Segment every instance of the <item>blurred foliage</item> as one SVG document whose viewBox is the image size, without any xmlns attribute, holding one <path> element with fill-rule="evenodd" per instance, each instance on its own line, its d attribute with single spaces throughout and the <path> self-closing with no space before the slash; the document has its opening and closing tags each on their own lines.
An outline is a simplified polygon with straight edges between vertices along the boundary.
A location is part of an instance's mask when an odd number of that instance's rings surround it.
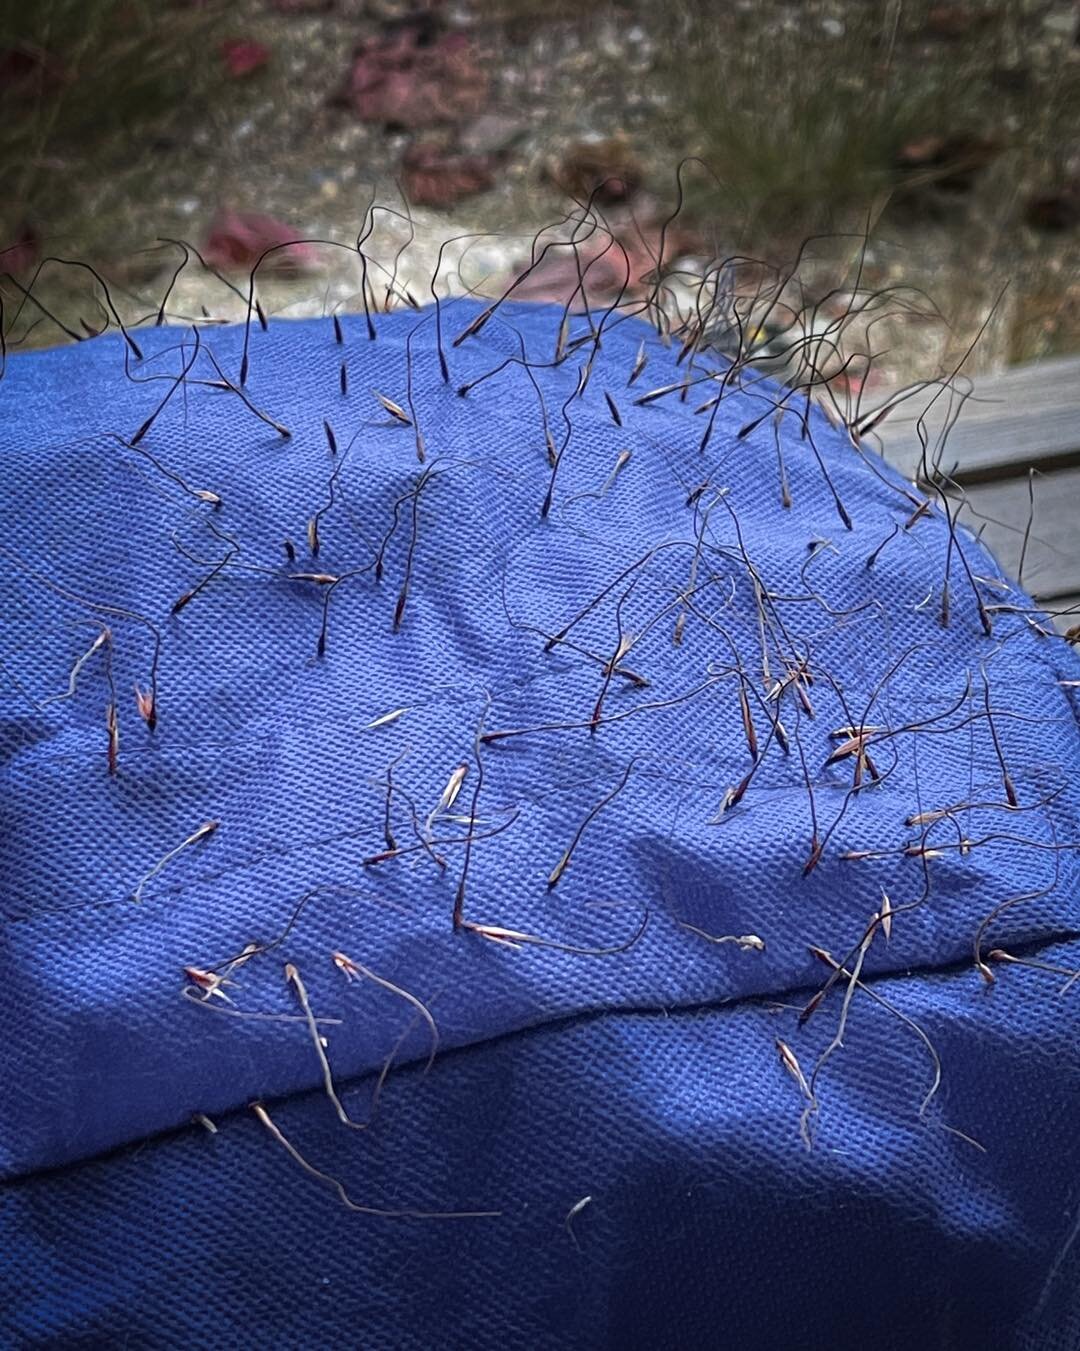
<svg viewBox="0 0 1080 1351">
<path fill-rule="evenodd" d="M 196 0 L 186 4 L 157 0 L 0 0 L 0 194 L 7 225 L 47 203 L 51 194 L 62 193 L 65 166 L 73 156 L 93 160 L 143 153 L 156 136 L 165 137 L 197 116 L 223 84 L 221 62 L 206 57 L 229 11 L 223 0 Z"/>
<path fill-rule="evenodd" d="M 928 188 L 941 187 L 957 201 L 984 167 L 1007 154 L 1013 187 L 1048 176 L 1080 113 L 1080 66 L 1032 51 L 1031 33 L 1040 34 L 1038 7 L 1021 0 L 974 0 L 954 6 L 899 0 L 831 6 L 813 3 L 774 11 L 768 24 L 757 6 L 704 6 L 692 0 L 674 0 L 664 46 L 673 141 L 694 146 L 722 182 L 694 188 L 692 205 L 703 215 L 731 219 L 732 205 L 741 208 L 743 241 L 788 230 L 798 234 L 852 220 L 852 207 L 926 207 Z"/>
<path fill-rule="evenodd" d="M 1031 356 L 1080 345 L 1080 46 L 1064 0 L 580 0 L 445 0 L 441 22 L 476 48 L 490 82 L 490 103 L 479 117 L 403 140 L 340 98 L 352 78 L 357 43 L 389 43 L 422 0 L 338 0 L 315 4 L 244 0 L 0 0 L 0 246 L 25 242 L 25 259 L 58 249 L 94 260 L 112 280 L 136 290 L 169 264 L 146 247 L 161 233 L 202 240 L 220 209 L 258 210 L 304 232 L 354 234 L 370 178 L 389 197 L 408 163 L 442 171 L 473 132 L 495 144 L 494 186 L 461 206 L 460 226 L 514 233 L 613 172 L 631 181 L 626 198 L 603 206 L 654 221 L 670 208 L 675 164 L 697 154 L 710 168 L 687 167 L 684 223 L 705 248 L 786 262 L 814 232 L 858 231 L 872 220 L 888 277 L 934 278 L 961 330 L 979 323 L 1006 278 L 1010 356 Z M 222 39 L 255 40 L 274 54 L 253 79 L 228 78 Z M 48 269 L 43 283 L 60 291 L 86 291 L 85 276 Z M 834 244 L 842 268 L 855 242 Z M 831 246 L 816 240 L 809 252 L 823 259 Z"/>
</svg>

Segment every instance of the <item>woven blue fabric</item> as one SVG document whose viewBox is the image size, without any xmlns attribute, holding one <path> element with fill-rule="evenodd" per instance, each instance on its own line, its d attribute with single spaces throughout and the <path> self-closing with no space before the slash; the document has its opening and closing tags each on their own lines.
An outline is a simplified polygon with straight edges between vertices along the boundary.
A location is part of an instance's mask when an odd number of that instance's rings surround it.
<svg viewBox="0 0 1080 1351">
<path fill-rule="evenodd" d="M 449 381 L 441 377 L 434 310 L 380 316 L 372 342 L 362 320 L 281 322 L 251 332 L 245 398 L 238 395 L 244 328 L 139 331 L 140 362 L 117 335 L 9 360 L 0 389 L 0 490 L 3 1012 L 0 1042 L 0 1323 L 5 1345 L 484 1347 L 1075 1347 L 1080 1341 L 1079 986 L 1062 996 L 1063 975 L 988 958 L 988 985 L 973 958 L 994 951 L 1068 971 L 1080 965 L 1080 668 L 1061 641 L 1040 634 L 986 552 L 922 500 L 867 449 L 748 372 L 719 389 L 720 358 L 687 363 L 640 320 L 609 317 L 597 349 L 578 318 L 556 363 L 560 311 L 511 304 L 453 347 L 481 307 L 465 300 L 442 307 Z M 308 1161 L 369 1207 L 499 1213 L 451 1220 L 352 1214 L 254 1115 L 255 1101 Z M 344 1108 L 366 1131 L 339 1122 L 286 962 L 302 977 Z M 797 1014 L 830 973 L 812 946 L 859 967 L 861 986 L 838 982 L 803 1026 Z M 438 1057 L 417 1007 L 359 967 L 426 1002 L 438 1026 Z M 894 913 L 888 934 L 871 923 L 886 893 Z M 843 1041 L 804 1085 L 846 1016 Z M 870 728 L 861 757 L 843 727 Z M 950 623 L 939 622 L 948 567 Z"/>
</svg>

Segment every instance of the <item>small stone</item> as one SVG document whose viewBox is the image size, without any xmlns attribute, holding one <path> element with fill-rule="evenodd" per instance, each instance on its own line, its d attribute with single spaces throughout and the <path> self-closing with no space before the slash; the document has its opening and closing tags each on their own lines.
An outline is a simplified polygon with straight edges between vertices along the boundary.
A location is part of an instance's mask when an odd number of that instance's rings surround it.
<svg viewBox="0 0 1080 1351">
<path fill-rule="evenodd" d="M 1067 38 L 1072 36 L 1077 27 L 1077 13 L 1071 9 L 1046 15 L 1043 20 L 1043 27 L 1050 32 L 1061 35 Z"/>
<path fill-rule="evenodd" d="M 485 113 L 467 125 L 461 134 L 461 143 L 464 150 L 474 154 L 498 154 L 508 149 L 527 132 L 527 124 L 520 120 L 494 113 Z"/>
</svg>

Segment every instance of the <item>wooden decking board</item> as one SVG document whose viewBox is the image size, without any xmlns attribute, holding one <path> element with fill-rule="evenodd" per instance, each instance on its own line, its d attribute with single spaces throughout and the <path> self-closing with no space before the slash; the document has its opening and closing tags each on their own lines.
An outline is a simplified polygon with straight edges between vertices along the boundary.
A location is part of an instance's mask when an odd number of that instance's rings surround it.
<svg viewBox="0 0 1080 1351">
<path fill-rule="evenodd" d="M 982 525 L 982 536 L 1004 571 L 1038 599 L 1080 596 L 1080 357 L 1065 357 L 1014 368 L 999 375 L 978 378 L 946 440 L 939 464 L 959 485 L 951 495 L 961 503 L 958 519 L 976 531 Z M 922 451 L 915 423 L 934 393 L 925 390 L 900 407 L 875 430 L 885 458 L 913 480 L 919 473 Z M 956 397 L 946 391 L 925 416 L 931 453 L 948 418 L 957 411 Z M 1028 470 L 1034 468 L 1035 515 L 1025 556 L 1023 579 L 1016 578 L 1029 515 Z"/>
<path fill-rule="evenodd" d="M 1080 625 L 1080 592 L 1071 595 L 1057 598 L 1052 602 L 1047 603 L 1050 609 L 1055 612 L 1054 626 L 1059 632 L 1064 633 L 1072 628 Z"/>
<path fill-rule="evenodd" d="M 1012 480 L 979 485 L 965 490 L 957 520 L 979 532 L 1006 574 L 1039 599 L 1071 594 L 1080 586 L 1080 468 L 1033 477 L 1034 511 L 1022 578 L 1018 576 L 1024 534 L 1031 512 L 1026 475 Z"/>
<path fill-rule="evenodd" d="M 966 403 L 965 417 L 993 417 L 995 409 L 1003 403 L 1044 402 L 1054 406 L 1078 403 L 1077 380 L 1080 375 L 1080 356 L 1066 356 L 1017 365 L 991 375 L 981 376 L 969 381 L 961 374 L 955 379 L 958 388 L 971 390 L 972 396 Z M 899 406 L 892 417 L 900 421 L 914 421 L 920 411 L 917 397 Z M 930 387 L 921 401 L 926 404 L 935 391 Z"/>
<path fill-rule="evenodd" d="M 1066 467 L 1069 463 L 1080 463 L 1080 358 L 1070 357 L 1024 367 L 974 381 L 972 396 L 964 402 L 954 426 L 949 430 L 940 459 L 946 471 L 956 465 L 956 477 L 963 483 L 1008 476 L 1013 467 L 1034 464 L 1045 469 Z M 947 422 L 959 407 L 958 396 L 946 390 L 926 412 L 935 391 L 924 389 L 896 408 L 875 431 L 884 456 L 909 477 L 917 475 L 923 452 L 916 427 L 919 416 L 924 413 L 931 455 Z"/>
</svg>

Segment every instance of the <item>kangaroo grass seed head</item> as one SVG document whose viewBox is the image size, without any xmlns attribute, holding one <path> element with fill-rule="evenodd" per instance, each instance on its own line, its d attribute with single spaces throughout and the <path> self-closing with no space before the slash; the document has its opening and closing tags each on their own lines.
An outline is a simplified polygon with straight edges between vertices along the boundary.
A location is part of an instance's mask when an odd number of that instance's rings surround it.
<svg viewBox="0 0 1080 1351">
<path fill-rule="evenodd" d="M 181 241 L 167 241 L 167 276 L 143 306 L 67 260 L 55 262 L 93 292 L 95 324 L 54 304 L 38 281 L 0 286 L 4 372 L 37 323 L 102 362 L 99 433 L 73 441 L 81 472 L 77 503 L 44 472 L 67 442 L 43 435 L 0 557 L 19 631 L 0 654 L 29 724 L 96 768 L 88 812 L 119 865 L 130 924 L 219 918 L 231 957 L 184 965 L 180 1015 L 249 1054 L 263 1084 L 277 1083 L 279 1034 L 336 1129 L 367 1131 L 376 1108 L 390 1116 L 410 1056 L 436 1081 L 458 1062 L 438 1050 L 521 1026 L 566 995 L 570 1013 L 629 1005 L 706 1008 L 729 997 L 766 1040 L 757 1064 L 807 1148 L 843 1149 L 846 1075 L 882 1085 L 879 1111 L 976 1142 L 945 1122 L 937 1016 L 913 1018 L 892 985 L 963 956 L 962 996 L 1000 1002 L 1027 983 L 1076 981 L 1075 960 L 1038 955 L 1075 890 L 1077 788 L 1066 742 L 1076 688 L 1069 648 L 970 533 L 979 496 L 945 448 L 971 350 L 956 346 L 934 376 L 902 388 L 877 381 L 879 357 L 907 321 L 935 322 L 923 301 L 872 278 L 870 229 L 845 237 L 846 263 L 819 267 L 808 242 L 788 262 L 676 255 L 689 161 L 678 167 L 673 210 L 635 258 L 629 234 L 585 196 L 523 246 L 517 275 L 482 275 L 475 237 L 442 242 L 424 272 L 420 222 L 371 200 L 354 245 L 311 240 L 349 270 L 353 315 L 288 321 L 269 271 L 277 243 L 233 283 Z M 395 1219 L 492 1218 L 500 1212 L 370 1207 L 301 1152 L 277 1107 L 251 1103 L 270 1155 L 359 1215 Z M 613 1212 L 590 1175 L 556 1201 L 555 1217 L 584 1248 Z M 1021 574 L 1037 577 L 1039 492 L 1030 476 L 1017 548 Z M 921 462 L 896 473 L 875 448 L 907 425 Z M 243 320 L 221 325 L 187 295 L 193 276 Z M 767 1009 L 762 990 L 800 990 L 798 1008 Z M 911 1083 L 893 1074 L 894 1041 L 913 1051 Z M 555 277 L 567 282 L 547 305 L 529 304 Z"/>
</svg>

